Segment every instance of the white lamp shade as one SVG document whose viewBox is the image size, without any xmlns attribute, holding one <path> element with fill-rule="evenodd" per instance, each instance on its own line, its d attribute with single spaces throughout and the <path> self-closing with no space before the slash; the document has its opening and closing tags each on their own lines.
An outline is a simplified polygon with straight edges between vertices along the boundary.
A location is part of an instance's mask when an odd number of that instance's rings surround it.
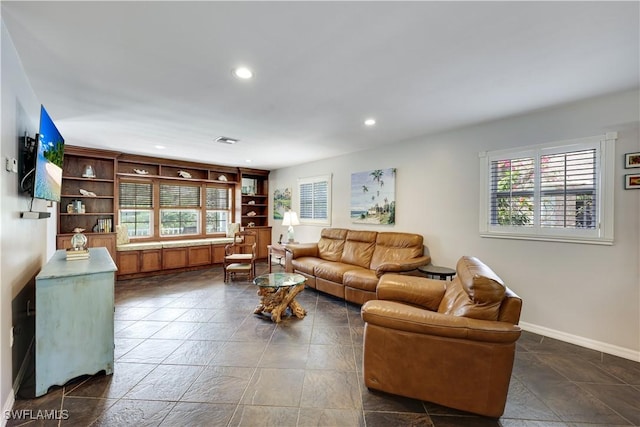
<svg viewBox="0 0 640 427">
<path fill-rule="evenodd" d="M 296 212 L 292 211 L 288 211 L 284 213 L 284 216 L 282 224 L 284 226 L 292 226 L 299 225 L 300 223 Z"/>
</svg>

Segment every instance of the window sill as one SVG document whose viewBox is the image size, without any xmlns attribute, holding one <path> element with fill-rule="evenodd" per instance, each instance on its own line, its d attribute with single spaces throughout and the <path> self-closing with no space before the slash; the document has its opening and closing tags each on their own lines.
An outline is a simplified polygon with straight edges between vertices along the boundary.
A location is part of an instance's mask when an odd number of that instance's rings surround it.
<svg viewBox="0 0 640 427">
<path fill-rule="evenodd" d="M 485 233 L 480 233 L 480 236 L 484 238 L 493 238 L 502 239 L 521 240 L 542 241 L 566 243 L 589 244 L 610 246 L 614 244 L 613 239 L 601 238 L 574 237 L 560 236 L 525 235 L 511 234 Z"/>
</svg>

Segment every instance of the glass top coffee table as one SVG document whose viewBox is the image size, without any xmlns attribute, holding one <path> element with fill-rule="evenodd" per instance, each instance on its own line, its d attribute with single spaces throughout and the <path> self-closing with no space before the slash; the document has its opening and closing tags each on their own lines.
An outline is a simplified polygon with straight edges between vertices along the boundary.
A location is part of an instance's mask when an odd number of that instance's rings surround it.
<svg viewBox="0 0 640 427">
<path fill-rule="evenodd" d="M 296 295 L 303 291 L 306 278 L 300 274 L 292 273 L 270 273 L 256 277 L 253 282 L 258 288 L 257 294 L 261 297 L 260 303 L 254 311 L 255 314 L 270 313 L 272 321 L 277 323 L 281 321 L 282 315 L 286 313 L 288 307 L 292 314 L 298 318 L 302 318 L 306 315 L 306 311 L 295 299 Z"/>
</svg>

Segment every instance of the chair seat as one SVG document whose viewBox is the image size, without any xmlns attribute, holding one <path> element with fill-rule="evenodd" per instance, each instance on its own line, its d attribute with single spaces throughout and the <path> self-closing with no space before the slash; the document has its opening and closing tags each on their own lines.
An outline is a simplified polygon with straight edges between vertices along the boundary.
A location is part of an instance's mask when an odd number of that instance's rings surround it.
<svg viewBox="0 0 640 427">
<path fill-rule="evenodd" d="M 237 272 L 242 271 L 249 271 L 252 269 L 252 265 L 247 263 L 234 263 L 227 265 L 226 269 L 229 271 Z"/>
<path fill-rule="evenodd" d="M 240 261 L 244 260 L 248 261 L 252 259 L 254 255 L 250 254 L 230 254 L 232 255 L 228 255 L 224 258 L 228 261 Z"/>
</svg>

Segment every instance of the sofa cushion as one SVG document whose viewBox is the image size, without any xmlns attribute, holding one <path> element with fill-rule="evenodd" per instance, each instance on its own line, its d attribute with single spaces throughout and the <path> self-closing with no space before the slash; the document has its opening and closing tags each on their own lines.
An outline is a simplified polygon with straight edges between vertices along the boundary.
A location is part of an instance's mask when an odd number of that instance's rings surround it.
<svg viewBox="0 0 640 427">
<path fill-rule="evenodd" d="M 336 262 L 323 262 L 315 266 L 314 271 L 314 275 L 318 278 L 324 279 L 332 282 L 343 283 L 343 277 L 344 273 L 355 268 L 353 265 Z"/>
<path fill-rule="evenodd" d="M 406 260 L 423 256 L 424 251 L 423 244 L 423 237 L 419 234 L 391 232 L 381 232 L 377 234 L 375 248 L 369 268 L 374 270 L 382 264 L 386 262 L 395 261 Z"/>
<path fill-rule="evenodd" d="M 483 320 L 497 320 L 499 315 L 500 307 L 505 295 L 505 286 L 503 282 L 490 268 L 474 257 L 464 256 L 458 261 L 456 269 L 457 274 L 453 281 L 447 285 L 447 289 L 438 309 L 440 313 Z"/>
<path fill-rule="evenodd" d="M 379 280 L 374 271 L 364 268 L 355 268 L 345 272 L 343 276 L 343 284 L 348 287 L 374 292 L 375 292 Z"/>
<path fill-rule="evenodd" d="M 341 262 L 366 268 L 370 265 L 376 242 L 377 232 L 349 230 L 347 234 L 342 254 Z"/>
<path fill-rule="evenodd" d="M 311 257 L 302 257 L 294 259 L 291 261 L 294 271 L 305 273 L 313 276 L 315 267 L 320 264 L 325 262 L 327 262 L 319 258 Z"/>
<path fill-rule="evenodd" d="M 340 261 L 342 256 L 344 245 L 348 230 L 335 228 L 330 228 L 328 229 L 323 229 L 321 233 L 321 237 L 318 243 L 318 247 L 319 257 L 328 261 Z"/>
</svg>

